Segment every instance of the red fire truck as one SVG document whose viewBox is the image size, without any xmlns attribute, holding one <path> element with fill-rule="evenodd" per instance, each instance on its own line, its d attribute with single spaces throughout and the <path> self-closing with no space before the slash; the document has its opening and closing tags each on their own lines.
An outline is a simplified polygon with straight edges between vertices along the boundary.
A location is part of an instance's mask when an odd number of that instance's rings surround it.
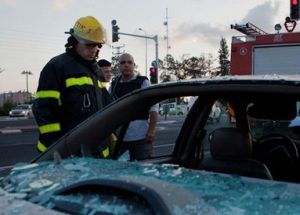
<svg viewBox="0 0 300 215">
<path fill-rule="evenodd" d="M 246 36 L 236 36 L 232 37 L 231 52 L 231 63 L 230 65 L 231 75 L 249 75 L 258 74 L 262 75 L 267 74 L 300 74 L 300 32 L 279 33 L 280 27 L 278 25 L 278 33 L 269 34 L 249 22 L 245 25 L 231 25 L 231 28 L 237 30 Z M 296 25 L 295 21 L 287 20 L 285 24 L 287 31 L 293 31 Z"/>
</svg>

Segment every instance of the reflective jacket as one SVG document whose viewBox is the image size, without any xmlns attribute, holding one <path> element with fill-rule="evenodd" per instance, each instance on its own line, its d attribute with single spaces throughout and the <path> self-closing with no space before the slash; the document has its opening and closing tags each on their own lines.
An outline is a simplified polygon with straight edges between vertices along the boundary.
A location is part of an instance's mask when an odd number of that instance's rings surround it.
<svg viewBox="0 0 300 215">
<path fill-rule="evenodd" d="M 87 61 L 83 59 L 73 51 L 69 50 L 67 52 L 55 57 L 49 61 L 43 69 L 40 75 L 39 83 L 33 107 L 33 112 L 37 123 L 39 127 L 39 131 L 40 135 L 37 147 L 40 152 L 44 152 L 50 145 L 67 132 L 106 105 L 111 102 L 111 98 L 105 87 L 105 84 L 101 80 L 100 70 L 96 62 Z M 103 155 L 107 155 L 107 150 Z"/>
</svg>

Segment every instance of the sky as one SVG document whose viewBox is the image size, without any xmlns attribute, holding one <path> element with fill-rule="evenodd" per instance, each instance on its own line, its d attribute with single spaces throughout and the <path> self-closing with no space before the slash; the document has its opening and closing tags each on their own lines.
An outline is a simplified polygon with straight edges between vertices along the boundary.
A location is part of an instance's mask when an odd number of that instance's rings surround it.
<svg viewBox="0 0 300 215">
<path fill-rule="evenodd" d="M 12 91 L 26 90 L 26 75 L 21 75 L 22 71 L 31 71 L 32 75 L 28 75 L 28 88 L 30 92 L 36 93 L 40 71 L 51 58 L 64 52 L 64 45 L 68 36 L 65 32 L 72 28 L 78 18 L 92 15 L 99 20 L 105 28 L 107 33 L 107 44 L 101 49 L 99 59 L 104 58 L 110 60 L 113 54 L 118 50 L 112 47 L 124 46 L 119 50 L 130 53 L 134 56 L 138 71 L 142 74 L 146 75 L 146 40 L 143 38 L 121 35 L 118 43 L 111 43 L 111 22 L 114 18 L 122 33 L 152 36 L 157 35 L 159 47 L 158 52 L 159 58 L 163 59 L 167 53 L 167 43 L 166 36 L 168 35 L 169 53 L 179 60 L 185 57 L 207 55 L 211 54 L 217 60 L 221 37 L 225 38 L 230 49 L 231 37 L 243 35 L 230 28 L 230 24 L 241 24 L 252 23 L 269 33 L 275 33 L 274 25 L 278 23 L 284 25 L 285 17 L 289 16 L 289 0 L 220 0 L 216 1 L 206 0 L 153 0 L 149 1 L 141 0 L 15 0 L 0 0 L 0 72 L 0 93 Z M 155 58 L 155 45 L 154 40 L 147 40 L 147 74 L 151 63 Z M 168 34 L 166 25 L 163 24 L 168 20 Z"/>
</svg>

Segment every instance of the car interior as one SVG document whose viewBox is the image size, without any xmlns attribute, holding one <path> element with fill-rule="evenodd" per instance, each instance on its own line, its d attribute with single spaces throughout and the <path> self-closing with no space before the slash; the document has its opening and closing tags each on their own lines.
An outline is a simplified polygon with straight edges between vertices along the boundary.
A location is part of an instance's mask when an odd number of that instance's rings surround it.
<svg viewBox="0 0 300 215">
<path fill-rule="evenodd" d="M 293 120 L 297 118 L 299 110 L 300 102 L 296 95 L 280 94 L 276 95 L 268 93 L 257 94 L 252 92 L 241 94 L 237 92 L 236 93 L 220 95 L 204 94 L 196 100 L 193 106 L 188 112 L 180 130 L 176 134 L 175 146 L 171 156 L 154 157 L 150 162 L 171 163 L 178 164 L 187 168 L 230 174 L 272 180 L 293 182 L 300 183 L 300 174 L 297 170 L 300 166 L 300 161 L 298 152 L 300 149 L 300 130 L 298 126 L 293 127 L 289 126 Z M 216 107 L 220 108 L 221 113 L 218 118 L 212 118 L 212 112 Z"/>
<path fill-rule="evenodd" d="M 238 128 L 228 128 L 224 127 L 215 129 L 209 136 L 210 148 L 210 156 L 205 156 L 201 162 L 199 168 L 209 171 L 221 172 L 225 173 L 236 174 L 246 176 L 267 179 L 273 179 L 271 174 L 269 170 L 265 164 L 253 158 L 252 144 L 248 133 Z"/>
<path fill-rule="evenodd" d="M 295 126 L 298 130 L 290 126 L 292 120 L 296 119 L 299 108 L 299 101 L 295 98 L 284 95 L 273 96 L 271 95 L 250 95 L 243 99 L 238 95 L 233 95 L 230 97 L 218 97 L 214 100 L 210 102 L 206 102 L 211 109 L 215 104 L 219 105 L 223 112 L 222 118 L 214 121 L 207 120 L 210 116 L 206 115 L 206 125 L 199 123 L 198 131 L 203 134 L 201 141 L 201 150 L 194 146 L 195 151 L 202 151 L 196 155 L 189 153 L 191 157 L 183 162 L 183 165 L 192 168 L 215 172 L 233 174 L 250 177 L 300 183 L 299 167 L 300 163 L 298 152 L 300 148 L 299 139 L 299 127 Z M 199 118 L 205 119 L 199 115 Z"/>
</svg>

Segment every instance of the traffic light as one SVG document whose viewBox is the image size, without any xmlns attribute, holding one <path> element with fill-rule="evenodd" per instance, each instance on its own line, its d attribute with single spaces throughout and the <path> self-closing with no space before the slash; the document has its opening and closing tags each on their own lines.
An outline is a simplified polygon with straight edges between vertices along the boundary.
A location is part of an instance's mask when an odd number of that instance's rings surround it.
<svg viewBox="0 0 300 215">
<path fill-rule="evenodd" d="M 116 20 L 112 20 L 112 42 L 118 42 L 119 38 L 119 29 L 120 29 L 117 25 L 117 24 Z"/>
<path fill-rule="evenodd" d="M 155 67 L 150 67 L 149 71 L 150 69 L 150 80 L 151 84 L 155 84 L 159 81 L 158 80 L 157 74 L 158 76 L 157 72 L 157 68 Z"/>
<path fill-rule="evenodd" d="M 298 20 L 300 17 L 299 8 L 300 10 L 299 0 L 290 0 L 290 15 L 291 19 L 295 19 Z"/>
</svg>

